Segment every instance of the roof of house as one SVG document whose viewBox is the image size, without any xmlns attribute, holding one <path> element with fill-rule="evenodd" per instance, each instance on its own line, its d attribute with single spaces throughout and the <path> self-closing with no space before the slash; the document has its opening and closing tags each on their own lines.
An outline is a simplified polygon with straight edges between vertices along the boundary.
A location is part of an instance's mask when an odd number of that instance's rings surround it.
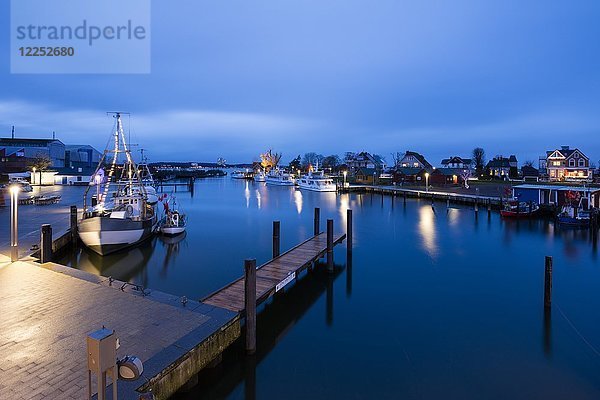
<svg viewBox="0 0 600 400">
<path fill-rule="evenodd" d="M 14 146 L 31 145 L 46 146 L 54 142 L 58 143 L 63 144 L 60 140 L 56 139 L 46 139 L 24 138 L 0 138 L 0 146 Z"/>
<path fill-rule="evenodd" d="M 367 176 L 372 175 L 377 173 L 377 170 L 374 168 L 369 168 L 363 167 L 358 169 L 356 175 L 363 175 Z"/>
<path fill-rule="evenodd" d="M 509 160 L 511 162 L 517 162 L 517 159 L 515 155 L 510 155 Z"/>
<path fill-rule="evenodd" d="M 522 167 L 521 170 L 523 176 L 539 176 L 539 171 L 535 168 L 531 166 L 526 165 Z"/>
<path fill-rule="evenodd" d="M 573 153 L 577 152 L 587 159 L 588 158 L 582 151 L 577 148 L 572 149 L 566 146 L 564 146 L 560 149 L 558 149 L 547 151 L 546 150 L 547 158 L 551 156 L 553 153 L 558 151 L 561 154 L 566 158 L 569 158 Z"/>
<path fill-rule="evenodd" d="M 431 173 L 434 174 L 441 174 L 446 176 L 450 176 L 454 175 L 461 176 L 464 170 L 465 169 L 459 168 L 437 168 Z"/>
<path fill-rule="evenodd" d="M 425 170 L 424 168 L 412 167 L 398 167 L 396 170 L 397 173 L 403 175 L 409 176 L 414 175 L 416 175 Z"/>
<path fill-rule="evenodd" d="M 468 158 L 464 158 L 457 156 L 453 156 L 447 159 L 443 159 L 441 163 L 443 165 L 460 163 L 465 164 L 470 164 L 472 163 L 472 159 Z"/>
<path fill-rule="evenodd" d="M 487 164 L 487 168 L 506 168 L 510 167 L 510 162 L 509 158 L 500 157 L 496 157 L 488 162 Z"/>
<path fill-rule="evenodd" d="M 411 156 L 415 157 L 425 168 L 432 168 L 432 165 L 426 160 L 424 156 L 416 152 L 410 151 L 406 151 L 404 157 Z"/>
</svg>

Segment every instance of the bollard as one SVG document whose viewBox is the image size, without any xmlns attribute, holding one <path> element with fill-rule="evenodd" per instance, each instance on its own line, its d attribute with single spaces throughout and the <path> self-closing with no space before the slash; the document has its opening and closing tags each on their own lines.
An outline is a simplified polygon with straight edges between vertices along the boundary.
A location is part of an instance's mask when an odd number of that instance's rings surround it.
<svg viewBox="0 0 600 400">
<path fill-rule="evenodd" d="M 353 231 L 352 210 L 348 208 L 347 213 L 347 226 L 346 231 L 347 249 L 347 253 L 351 256 L 353 249 Z"/>
<path fill-rule="evenodd" d="M 52 228 L 50 224 L 43 224 L 41 227 L 40 253 L 40 262 L 43 263 L 50 262 L 52 258 Z"/>
<path fill-rule="evenodd" d="M 77 237 L 77 206 L 73 205 L 70 208 L 70 226 L 71 240 L 74 244 Z"/>
<path fill-rule="evenodd" d="M 545 267 L 544 290 L 544 308 L 551 308 L 552 286 L 552 268 L 553 260 L 551 256 L 545 256 Z"/>
<path fill-rule="evenodd" d="M 274 258 L 278 257 L 280 254 L 280 221 L 273 221 L 273 245 L 272 249 L 273 257 Z"/>
<path fill-rule="evenodd" d="M 327 222 L 327 271 L 331 273 L 333 273 L 334 268 L 333 267 L 333 219 L 328 219 Z"/>
<path fill-rule="evenodd" d="M 256 259 L 246 259 L 244 264 L 245 272 L 245 300 L 246 322 L 246 350 L 247 354 L 254 354 L 256 350 Z"/>
<path fill-rule="evenodd" d="M 314 210 L 314 236 L 318 235 L 320 232 L 320 208 L 316 207 Z"/>
</svg>

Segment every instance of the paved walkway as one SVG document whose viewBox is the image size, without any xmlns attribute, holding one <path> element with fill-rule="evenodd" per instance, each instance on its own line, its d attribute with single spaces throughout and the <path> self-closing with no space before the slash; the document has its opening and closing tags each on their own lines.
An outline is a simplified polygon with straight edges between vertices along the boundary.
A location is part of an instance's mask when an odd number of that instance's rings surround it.
<svg viewBox="0 0 600 400">
<path fill-rule="evenodd" d="M 198 340 L 211 334 L 225 323 L 235 318 L 234 313 L 195 302 L 189 302 L 184 309 L 178 298 L 157 292 L 144 296 L 120 290 L 121 283 L 109 286 L 106 278 L 96 276 L 55 264 L 41 265 L 22 261 L 11 264 L 5 256 L 0 255 L 0 375 L 0 399 L 84 399 L 87 393 L 86 340 L 87 334 L 104 326 L 115 330 L 121 344 L 117 355 L 134 354 L 145 362 L 186 336 L 190 346 L 200 343 L 189 339 L 190 334 L 206 326 L 205 332 L 199 332 Z M 187 350 L 178 345 L 179 354 Z M 165 360 L 163 369 L 173 361 Z M 136 387 L 146 381 L 139 379 Z"/>
</svg>

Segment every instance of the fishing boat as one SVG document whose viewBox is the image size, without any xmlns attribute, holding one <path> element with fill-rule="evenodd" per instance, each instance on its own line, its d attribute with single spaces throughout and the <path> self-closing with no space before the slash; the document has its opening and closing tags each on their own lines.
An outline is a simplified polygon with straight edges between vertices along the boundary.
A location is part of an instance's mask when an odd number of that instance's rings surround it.
<svg viewBox="0 0 600 400">
<path fill-rule="evenodd" d="M 244 171 L 240 170 L 236 170 L 232 172 L 231 176 L 233 179 L 252 180 L 254 177 L 254 172 L 250 171 L 247 169 Z"/>
<path fill-rule="evenodd" d="M 279 168 L 272 168 L 266 176 L 265 180 L 267 185 L 282 186 L 295 186 L 296 182 L 295 178 L 290 174 L 278 169 Z"/>
<path fill-rule="evenodd" d="M 266 182 L 266 175 L 264 171 L 263 170 L 259 170 L 255 172 L 254 177 L 254 181 L 257 182 Z"/>
<path fill-rule="evenodd" d="M 139 174 L 147 195 L 147 199 L 148 203 L 152 205 L 156 204 L 159 200 L 158 195 L 156 191 L 156 184 L 153 177 L 147 162 L 147 157 L 144 156 L 144 149 L 141 149 L 142 156 L 141 157 L 141 162 L 142 163 L 138 164 Z"/>
<path fill-rule="evenodd" d="M 105 150 L 84 195 L 83 217 L 78 224 L 78 234 L 84 245 L 102 256 L 138 244 L 152 236 L 157 226 L 157 217 L 155 208 L 148 201 L 147 192 L 142 182 L 138 167 L 133 160 L 124 135 L 121 117 L 121 112 L 112 113 L 116 121 L 116 126 L 112 135 L 113 147 Z M 88 196 L 91 189 L 95 188 L 95 194 L 90 205 L 88 205 Z M 105 162 L 108 163 L 105 171 Z"/>
<path fill-rule="evenodd" d="M 566 201 L 557 217 L 560 225 L 576 227 L 585 227 L 589 226 L 591 217 L 591 211 L 588 204 L 588 198 L 571 193 L 566 193 Z M 572 200 L 578 200 L 577 206 L 574 206 Z"/>
<path fill-rule="evenodd" d="M 163 201 L 163 203 L 165 214 L 161 220 L 159 225 L 159 229 L 162 234 L 169 236 L 173 236 L 181 234 L 185 232 L 186 226 L 186 216 L 178 211 L 175 197 L 171 197 L 171 201 L 168 198 Z"/>
<path fill-rule="evenodd" d="M 539 210 L 539 205 L 534 202 L 521 202 L 518 200 L 510 200 L 504 203 L 504 208 L 500 212 L 501 216 L 507 218 L 529 218 L 536 215 Z"/>
<path fill-rule="evenodd" d="M 297 182 L 300 189 L 321 192 L 334 192 L 338 190 L 332 178 L 326 175 L 323 170 L 319 170 L 318 162 L 314 169 L 310 167 L 308 174 L 304 175 L 300 177 Z"/>
</svg>

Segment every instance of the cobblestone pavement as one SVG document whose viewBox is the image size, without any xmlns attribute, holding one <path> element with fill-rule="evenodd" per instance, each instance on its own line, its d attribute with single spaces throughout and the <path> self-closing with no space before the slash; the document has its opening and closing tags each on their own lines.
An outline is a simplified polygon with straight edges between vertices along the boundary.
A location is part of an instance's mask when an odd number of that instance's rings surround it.
<svg viewBox="0 0 600 400">
<path fill-rule="evenodd" d="M 6 257 L 0 256 L 0 399 L 84 399 L 87 393 L 86 335 L 104 326 L 115 330 L 121 345 L 117 355 L 133 354 L 145 361 L 160 351 L 196 328 L 211 321 L 211 317 L 121 291 L 98 282 L 105 278 L 99 277 L 84 279 L 49 270 L 30 262 L 10 263 Z"/>
</svg>

